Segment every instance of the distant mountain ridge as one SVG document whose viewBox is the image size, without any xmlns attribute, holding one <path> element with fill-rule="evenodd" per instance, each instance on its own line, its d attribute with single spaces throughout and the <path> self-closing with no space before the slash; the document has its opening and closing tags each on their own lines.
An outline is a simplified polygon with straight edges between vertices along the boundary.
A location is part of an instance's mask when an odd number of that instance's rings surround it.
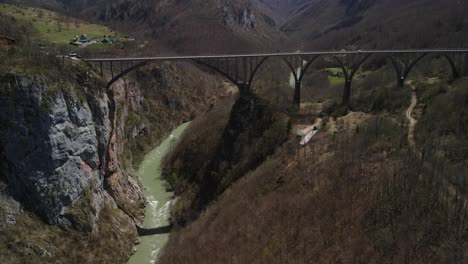
<svg viewBox="0 0 468 264">
<path fill-rule="evenodd" d="M 290 36 L 303 41 L 303 49 L 318 49 L 343 48 L 350 45 L 368 48 L 425 47 L 436 47 L 441 46 L 452 47 L 467 46 L 466 40 L 468 35 L 468 21 L 464 15 L 468 10 L 468 5 L 467 1 L 451 0 L 444 1 L 430 0 L 308 0 L 302 1 L 291 14 L 288 19 L 280 28 Z"/>
<path fill-rule="evenodd" d="M 172 49 L 177 53 L 214 53 L 247 52 L 281 50 L 296 50 L 345 48 L 351 46 L 366 48 L 382 48 L 413 47 L 418 48 L 444 46 L 449 47 L 467 46 L 468 22 L 464 15 L 468 10 L 468 2 L 457 0 L 440 1 L 436 0 L 252 0 L 140 0 L 98 0 L 94 1 L 84 0 L 17 0 L 16 2 L 43 5 L 68 11 L 86 18 L 112 25 L 121 31 L 147 39 L 151 39 Z"/>
<path fill-rule="evenodd" d="M 140 1 L 126 0 L 102 0 L 92 1 L 86 0 L 82 1 L 74 0 L 28 0 L 19 2 L 33 4 L 66 11 L 84 18 L 102 22 L 110 25 L 124 32 L 135 35 L 145 39 L 152 39 L 174 49 L 178 53 L 222 53 L 242 50 L 246 51 L 283 49 L 288 37 L 277 28 L 281 23 L 281 19 L 274 10 L 260 2 L 245 0 L 182 0 L 178 1 L 156 0 L 144 0 Z"/>
</svg>

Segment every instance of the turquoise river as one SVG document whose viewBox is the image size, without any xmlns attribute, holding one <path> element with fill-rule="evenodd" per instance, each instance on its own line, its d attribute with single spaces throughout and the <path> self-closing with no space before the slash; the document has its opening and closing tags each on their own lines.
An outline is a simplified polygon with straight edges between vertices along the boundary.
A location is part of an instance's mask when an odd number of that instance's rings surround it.
<svg viewBox="0 0 468 264">
<path fill-rule="evenodd" d="M 145 196 L 147 200 L 147 205 L 145 211 L 145 218 L 143 228 L 148 229 L 154 229 L 160 227 L 167 226 L 169 222 L 170 207 L 174 201 L 173 193 L 166 191 L 166 184 L 162 176 L 162 162 L 164 157 L 171 149 L 176 144 L 178 139 L 186 128 L 189 123 L 185 123 L 173 130 L 169 136 L 157 147 L 145 156 L 137 172 L 144 188 Z M 144 236 L 140 237 L 141 243 L 136 246 L 137 251 L 129 260 L 126 264 L 139 264 L 156 263 L 158 255 L 161 249 L 167 241 L 169 234 L 155 234 L 157 235 Z"/>
</svg>

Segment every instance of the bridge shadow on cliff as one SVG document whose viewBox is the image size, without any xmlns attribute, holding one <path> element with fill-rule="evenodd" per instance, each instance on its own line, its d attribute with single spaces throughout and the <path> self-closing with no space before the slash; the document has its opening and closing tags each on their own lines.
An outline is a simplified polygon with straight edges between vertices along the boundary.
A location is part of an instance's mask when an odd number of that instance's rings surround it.
<svg viewBox="0 0 468 264">
<path fill-rule="evenodd" d="M 149 236 L 161 234 L 167 234 L 171 232 L 173 226 L 171 225 L 148 229 L 140 227 L 138 225 L 136 226 L 139 236 Z"/>
</svg>

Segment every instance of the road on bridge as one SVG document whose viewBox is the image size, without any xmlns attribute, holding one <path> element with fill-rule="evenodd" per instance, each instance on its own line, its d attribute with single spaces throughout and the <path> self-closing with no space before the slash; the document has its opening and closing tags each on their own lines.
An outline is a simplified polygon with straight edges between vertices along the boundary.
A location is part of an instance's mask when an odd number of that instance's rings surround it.
<svg viewBox="0 0 468 264">
<path fill-rule="evenodd" d="M 136 57 L 105 58 L 84 58 L 83 61 L 94 62 L 126 61 L 160 61 L 183 60 L 211 59 L 216 58 L 239 58 L 262 57 L 282 57 L 293 56 L 336 55 L 361 54 L 399 54 L 422 53 L 468 53 L 468 49 L 456 49 L 441 48 L 437 49 L 393 49 L 371 50 L 357 50 L 353 51 L 347 50 L 314 51 L 306 52 L 288 52 L 266 53 L 238 54 L 201 55 L 171 56 Z"/>
</svg>

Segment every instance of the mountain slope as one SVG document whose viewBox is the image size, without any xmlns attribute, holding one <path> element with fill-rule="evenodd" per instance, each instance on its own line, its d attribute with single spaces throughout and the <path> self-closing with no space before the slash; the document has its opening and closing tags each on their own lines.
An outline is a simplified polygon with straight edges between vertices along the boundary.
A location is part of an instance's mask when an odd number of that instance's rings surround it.
<svg viewBox="0 0 468 264">
<path fill-rule="evenodd" d="M 261 2 L 245 0 L 198 0 L 166 1 L 146 0 L 142 1 L 120 0 L 116 1 L 104 0 L 93 1 L 47 0 L 27 0 L 29 4 L 48 6 L 50 8 L 59 9 L 84 18 L 107 24 L 117 29 L 142 39 L 155 41 L 161 46 L 169 47 L 178 53 L 212 53 L 245 52 L 279 49 L 285 48 L 287 41 L 286 35 L 279 31 L 276 26 L 282 22 L 278 13 Z"/>
<path fill-rule="evenodd" d="M 463 1 L 451 0 L 446 1 L 424 0 L 405 1 L 401 0 L 321 0 L 309 0 L 305 6 L 296 10 L 281 28 L 284 32 L 288 32 L 293 36 L 302 40 L 306 49 L 318 48 L 322 49 L 341 48 L 351 45 L 368 48 L 429 47 L 447 46 L 452 47 L 461 46 L 468 33 L 468 22 L 463 15 L 468 9 L 467 3 Z"/>
</svg>

